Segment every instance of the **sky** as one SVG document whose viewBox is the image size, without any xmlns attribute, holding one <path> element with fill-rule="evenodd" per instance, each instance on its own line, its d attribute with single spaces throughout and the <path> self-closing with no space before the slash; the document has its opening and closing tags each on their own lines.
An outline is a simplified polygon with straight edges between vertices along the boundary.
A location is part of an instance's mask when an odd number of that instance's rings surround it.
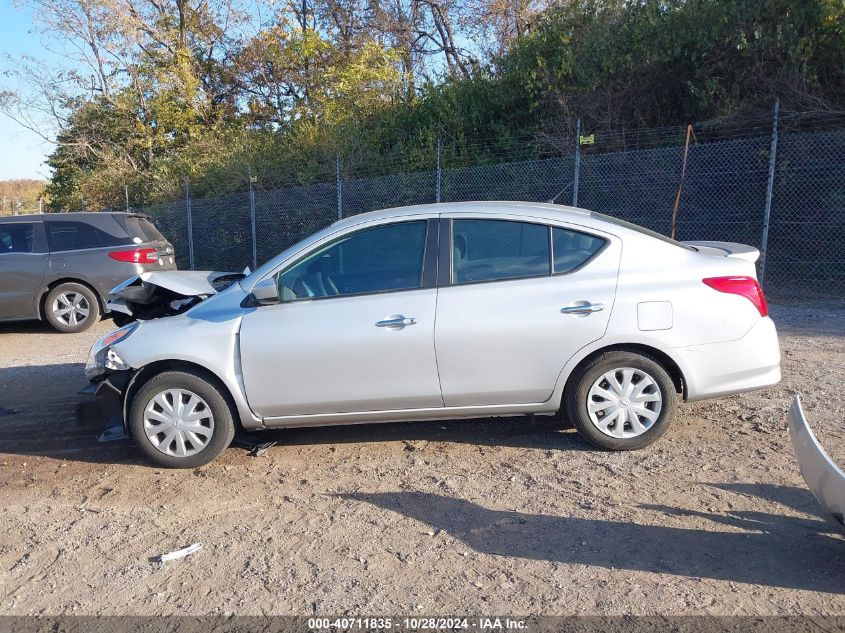
<svg viewBox="0 0 845 633">
<path fill-rule="evenodd" d="M 33 132 L 22 126 L 4 114 L 0 112 L 0 180 L 27 178 L 49 179 L 50 169 L 44 162 L 52 150 L 52 145 Z M 14 0 L 0 0 L 0 91 L 15 89 L 16 85 L 3 73 L 14 66 L 15 61 L 25 54 L 48 62 L 51 57 L 58 58 L 42 46 L 42 36 L 36 29 L 30 7 L 18 6 L 21 2 Z M 262 2 L 255 2 L 251 14 L 260 21 L 262 15 L 260 9 Z M 468 46 L 469 42 L 459 41 L 460 46 Z"/>
<path fill-rule="evenodd" d="M 21 126 L 0 112 L 0 180 L 24 178 L 47 179 L 50 169 L 43 163 L 52 148 L 37 135 Z M 9 57 L 16 59 L 25 54 L 43 58 L 45 56 L 41 47 L 39 34 L 34 31 L 31 12 L 24 8 L 16 8 L 12 0 L 0 0 L 0 90 L 14 87 L 2 73 L 11 67 Z"/>
</svg>

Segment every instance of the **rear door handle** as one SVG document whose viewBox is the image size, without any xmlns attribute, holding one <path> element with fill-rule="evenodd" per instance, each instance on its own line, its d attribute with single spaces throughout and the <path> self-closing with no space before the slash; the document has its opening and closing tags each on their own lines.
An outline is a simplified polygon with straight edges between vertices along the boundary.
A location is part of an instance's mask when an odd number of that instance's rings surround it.
<svg viewBox="0 0 845 633">
<path fill-rule="evenodd" d="M 376 327 L 398 328 L 400 329 L 404 327 L 416 324 L 416 319 L 412 317 L 407 317 L 400 315 L 394 318 L 390 318 L 376 322 Z"/>
<path fill-rule="evenodd" d="M 592 303 L 587 303 L 583 304 L 574 304 L 560 309 L 561 313 L 568 314 L 585 315 L 600 311 L 604 309 L 604 305 L 600 303 L 590 304 Z"/>
</svg>

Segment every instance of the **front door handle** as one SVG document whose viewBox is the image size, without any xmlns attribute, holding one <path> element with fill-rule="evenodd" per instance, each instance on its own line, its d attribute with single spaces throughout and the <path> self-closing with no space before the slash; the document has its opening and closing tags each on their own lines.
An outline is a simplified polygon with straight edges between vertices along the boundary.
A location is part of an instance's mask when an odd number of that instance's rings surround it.
<svg viewBox="0 0 845 633">
<path fill-rule="evenodd" d="M 574 304 L 560 309 L 561 313 L 568 314 L 585 315 L 600 311 L 604 309 L 604 305 L 600 303 L 590 304 L 592 303 L 583 303 L 579 304 Z"/>
<path fill-rule="evenodd" d="M 378 327 L 396 328 L 400 329 L 404 327 L 416 324 L 416 319 L 412 317 L 406 317 L 402 315 L 398 315 L 398 316 L 379 321 L 374 324 Z"/>
</svg>

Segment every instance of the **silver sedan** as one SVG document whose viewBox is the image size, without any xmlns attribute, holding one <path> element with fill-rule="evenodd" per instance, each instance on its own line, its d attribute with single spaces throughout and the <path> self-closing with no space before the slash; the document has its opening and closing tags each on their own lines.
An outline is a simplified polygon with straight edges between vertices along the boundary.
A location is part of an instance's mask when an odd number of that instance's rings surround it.
<svg viewBox="0 0 845 633">
<path fill-rule="evenodd" d="M 193 467 L 210 461 L 229 445 L 238 426 L 247 429 L 534 414 L 566 417 L 588 442 L 610 450 L 636 449 L 656 441 L 666 430 L 678 401 L 715 397 L 773 385 L 780 380 L 780 356 L 776 332 L 755 274 L 756 248 L 723 242 L 681 243 L 617 219 L 572 207 L 518 202 L 478 202 L 405 207 L 360 215 L 339 222 L 292 246 L 250 274 L 191 272 L 144 273 L 114 289 L 109 308 L 138 319 L 95 344 L 86 369 L 94 392 L 106 384 L 121 394 L 127 428 L 143 454 L 162 466 Z"/>
</svg>

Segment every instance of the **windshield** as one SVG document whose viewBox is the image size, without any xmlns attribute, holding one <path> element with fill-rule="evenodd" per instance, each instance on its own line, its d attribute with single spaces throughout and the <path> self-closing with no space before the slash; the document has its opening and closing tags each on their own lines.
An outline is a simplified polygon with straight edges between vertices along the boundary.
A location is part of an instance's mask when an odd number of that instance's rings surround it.
<svg viewBox="0 0 845 633">
<path fill-rule="evenodd" d="M 125 218 L 127 231 L 136 243 L 141 242 L 167 241 L 166 239 L 148 219 L 138 216 L 129 216 Z"/>
</svg>

